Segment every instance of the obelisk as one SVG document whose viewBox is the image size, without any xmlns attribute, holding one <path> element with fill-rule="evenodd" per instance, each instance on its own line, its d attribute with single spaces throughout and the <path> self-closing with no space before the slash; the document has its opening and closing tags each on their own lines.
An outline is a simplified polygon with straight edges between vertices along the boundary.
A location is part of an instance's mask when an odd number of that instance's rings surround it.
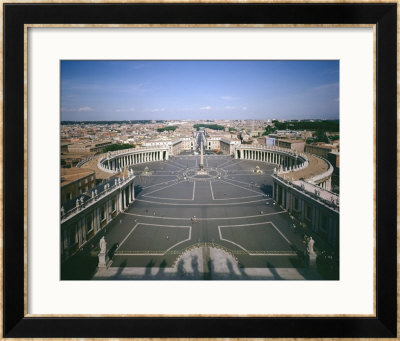
<svg viewBox="0 0 400 341">
<path fill-rule="evenodd" d="M 204 168 L 203 165 L 203 144 L 201 140 L 201 152 L 200 165 L 200 169 L 202 172 Z"/>
</svg>

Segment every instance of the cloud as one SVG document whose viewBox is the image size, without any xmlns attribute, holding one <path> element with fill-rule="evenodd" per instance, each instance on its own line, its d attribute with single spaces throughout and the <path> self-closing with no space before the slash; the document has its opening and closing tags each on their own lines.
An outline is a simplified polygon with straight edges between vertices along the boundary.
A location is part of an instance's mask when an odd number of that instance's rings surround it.
<svg viewBox="0 0 400 341">
<path fill-rule="evenodd" d="M 206 107 L 201 107 L 200 110 L 211 110 L 211 106 L 204 106 Z"/>
<path fill-rule="evenodd" d="M 247 108 L 248 107 L 244 106 L 243 105 L 242 110 L 247 110 Z"/>
<path fill-rule="evenodd" d="M 76 111 L 81 112 L 93 111 L 93 108 L 92 108 L 88 106 L 84 106 L 86 107 L 81 107 Z"/>
<path fill-rule="evenodd" d="M 74 108 L 68 108 L 62 107 L 61 110 L 63 112 L 83 112 L 94 111 L 94 109 L 88 106 L 84 106 L 86 107 Z"/>
<path fill-rule="evenodd" d="M 237 108 L 234 106 L 225 106 L 225 109 L 229 110 Z"/>
<path fill-rule="evenodd" d="M 73 108 L 68 108 L 62 107 L 61 110 L 63 112 L 76 112 L 77 110 Z"/>
<path fill-rule="evenodd" d="M 225 100 L 229 100 L 227 101 L 231 100 L 235 100 L 239 99 L 238 97 L 230 96 L 222 96 L 221 99 Z"/>
<path fill-rule="evenodd" d="M 151 112 L 161 112 L 165 111 L 165 108 L 154 108 L 156 109 L 152 109 Z"/>
<path fill-rule="evenodd" d="M 111 110 L 111 112 L 119 112 L 117 113 L 122 112 L 134 112 L 135 110 L 135 108 L 120 109 L 118 108 L 114 110 Z"/>
</svg>

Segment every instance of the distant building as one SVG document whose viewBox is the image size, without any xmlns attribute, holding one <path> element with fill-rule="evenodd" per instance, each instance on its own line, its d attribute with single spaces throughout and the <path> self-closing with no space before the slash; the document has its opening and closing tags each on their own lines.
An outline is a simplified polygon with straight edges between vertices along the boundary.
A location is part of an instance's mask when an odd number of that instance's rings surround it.
<svg viewBox="0 0 400 341">
<path fill-rule="evenodd" d="M 266 144 L 266 137 L 264 136 L 257 138 L 257 141 L 258 145 L 262 145 L 265 146 Z"/>
<path fill-rule="evenodd" d="M 84 143 L 72 144 L 68 145 L 68 151 L 71 153 L 93 152 L 102 152 L 105 147 L 112 144 L 112 142 L 110 141 L 98 141 L 100 142 L 90 143 Z"/>
<path fill-rule="evenodd" d="M 279 147 L 288 149 L 295 150 L 299 153 L 303 153 L 304 151 L 305 145 L 305 141 L 301 140 L 283 139 L 278 139 L 276 145 Z"/>
<path fill-rule="evenodd" d="M 142 144 L 143 147 L 168 147 L 170 155 L 177 155 L 181 153 L 182 151 L 187 150 L 194 150 L 195 148 L 195 139 L 192 137 L 183 137 L 181 138 L 177 138 L 173 140 L 167 139 L 169 140 L 153 140 L 147 141 Z"/>
<path fill-rule="evenodd" d="M 223 154 L 232 155 L 234 154 L 235 147 L 239 146 L 240 145 L 240 141 L 238 140 L 233 140 L 222 138 L 221 137 L 220 144 L 220 150 Z"/>
<path fill-rule="evenodd" d="M 275 146 L 276 142 L 276 139 L 273 137 L 267 136 L 265 139 L 267 147 L 268 146 Z"/>
<path fill-rule="evenodd" d="M 195 139 L 191 137 L 182 137 L 181 140 L 183 144 L 183 150 L 194 150 L 195 148 Z"/>
<path fill-rule="evenodd" d="M 331 152 L 338 152 L 338 150 L 337 145 L 330 145 L 326 144 L 320 145 L 316 145 L 306 144 L 304 150 L 307 153 L 313 154 L 317 155 L 326 159 L 328 159 L 328 154 Z"/>
<path fill-rule="evenodd" d="M 215 136 L 213 137 L 207 137 L 206 140 L 206 149 L 211 150 L 220 150 L 220 143 L 221 137 L 217 137 Z"/>
<path fill-rule="evenodd" d="M 91 170 L 87 169 L 77 168 L 61 168 L 61 204 L 66 202 L 81 194 L 89 192 L 95 187 L 96 183 L 95 172 Z"/>
</svg>

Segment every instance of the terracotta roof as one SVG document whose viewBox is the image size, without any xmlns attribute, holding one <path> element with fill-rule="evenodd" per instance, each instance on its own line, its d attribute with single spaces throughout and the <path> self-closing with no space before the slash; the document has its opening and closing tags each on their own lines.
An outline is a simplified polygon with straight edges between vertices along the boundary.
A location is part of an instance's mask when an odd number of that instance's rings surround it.
<svg viewBox="0 0 400 341">
<path fill-rule="evenodd" d="M 61 187 L 65 186 L 73 182 L 91 175 L 95 173 L 95 172 L 89 169 L 75 168 L 62 168 L 61 171 Z"/>
<path fill-rule="evenodd" d="M 107 179 L 113 176 L 113 174 L 112 173 L 108 173 L 101 170 L 97 167 L 99 157 L 104 157 L 104 154 L 100 154 L 82 165 L 80 169 L 86 169 L 94 171 L 97 179 Z"/>
<path fill-rule="evenodd" d="M 327 162 L 310 154 L 306 154 L 307 157 L 309 162 L 309 165 L 305 168 L 301 170 L 295 171 L 290 172 L 285 174 L 285 177 L 288 178 L 296 180 L 303 179 L 301 178 L 307 179 L 311 178 L 328 170 L 328 166 Z"/>
<path fill-rule="evenodd" d="M 313 147 L 325 149 L 331 150 L 332 149 L 336 149 L 339 147 L 332 145 L 314 145 L 308 144 L 305 146 L 309 147 Z"/>
<path fill-rule="evenodd" d="M 277 140 L 280 142 L 295 143 L 303 143 L 306 141 L 302 140 L 298 140 L 282 139 Z"/>
</svg>

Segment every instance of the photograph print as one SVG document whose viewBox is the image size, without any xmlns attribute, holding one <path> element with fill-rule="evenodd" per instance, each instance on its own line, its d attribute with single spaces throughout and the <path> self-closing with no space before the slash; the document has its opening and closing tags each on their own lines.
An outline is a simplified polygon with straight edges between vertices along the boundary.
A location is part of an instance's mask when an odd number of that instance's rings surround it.
<svg viewBox="0 0 400 341">
<path fill-rule="evenodd" d="M 61 280 L 339 280 L 340 259 L 339 236 L 339 199 L 340 187 L 339 60 L 61 60 L 60 65 L 60 248 Z"/>
</svg>

